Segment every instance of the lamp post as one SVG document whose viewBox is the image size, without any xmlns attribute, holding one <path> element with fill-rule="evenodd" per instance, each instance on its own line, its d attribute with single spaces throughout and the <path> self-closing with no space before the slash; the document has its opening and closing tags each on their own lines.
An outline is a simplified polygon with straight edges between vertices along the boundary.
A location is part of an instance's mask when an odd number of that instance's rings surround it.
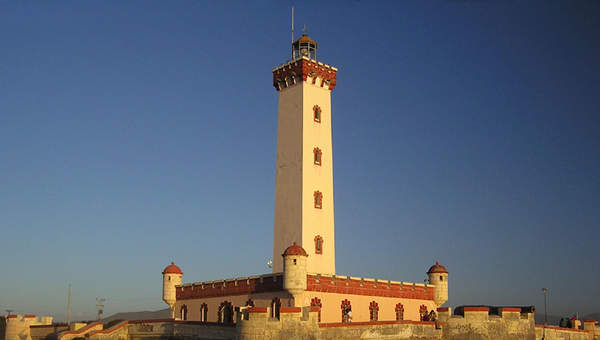
<svg viewBox="0 0 600 340">
<path fill-rule="evenodd" d="M 546 288 L 542 288 L 542 291 L 544 295 L 544 320 L 543 335 L 542 340 L 545 340 L 545 331 L 547 324 L 547 295 L 548 289 Z"/>
</svg>

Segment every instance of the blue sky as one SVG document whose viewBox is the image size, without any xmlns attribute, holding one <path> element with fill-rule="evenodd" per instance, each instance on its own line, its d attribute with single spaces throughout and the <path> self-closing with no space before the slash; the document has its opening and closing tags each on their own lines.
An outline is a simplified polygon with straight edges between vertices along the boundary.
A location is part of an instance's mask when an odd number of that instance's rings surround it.
<svg viewBox="0 0 600 340">
<path fill-rule="evenodd" d="M 268 272 L 265 262 L 271 257 L 276 143 L 277 93 L 272 86 L 271 69 L 289 59 L 289 10 L 295 5 L 297 29 L 306 24 L 309 35 L 319 43 L 319 60 L 339 67 L 338 84 L 333 93 L 333 116 L 337 273 L 421 283 L 429 266 L 438 260 L 450 270 L 450 304 L 543 305 L 541 287 L 550 288 L 550 314 L 597 313 L 600 294 L 598 261 L 600 182 L 600 44 L 600 3 L 596 1 L 559 1 L 303 2 L 101 1 L 0 1 L 0 248 L 3 254 L 0 266 L 0 308 L 65 318 L 67 282 L 72 284 L 74 319 L 94 318 L 96 297 L 107 297 L 105 313 L 161 309 L 161 270 L 172 260 L 182 267 L 186 283 Z"/>
</svg>

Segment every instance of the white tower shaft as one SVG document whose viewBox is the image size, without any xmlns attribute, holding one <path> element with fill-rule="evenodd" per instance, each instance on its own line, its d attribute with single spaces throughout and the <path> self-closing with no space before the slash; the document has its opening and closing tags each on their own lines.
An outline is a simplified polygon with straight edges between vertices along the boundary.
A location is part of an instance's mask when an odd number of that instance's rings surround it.
<svg viewBox="0 0 600 340">
<path fill-rule="evenodd" d="M 296 242 L 308 251 L 307 271 L 311 273 L 335 274 L 335 260 L 332 137 L 331 91 L 335 85 L 336 69 L 316 62 L 305 57 L 291 62 L 273 70 L 274 84 L 279 91 L 279 108 L 276 171 L 273 265 L 273 272 L 283 272 L 283 265 L 281 255 L 290 244 Z M 318 163 L 315 155 L 318 151 Z"/>
</svg>

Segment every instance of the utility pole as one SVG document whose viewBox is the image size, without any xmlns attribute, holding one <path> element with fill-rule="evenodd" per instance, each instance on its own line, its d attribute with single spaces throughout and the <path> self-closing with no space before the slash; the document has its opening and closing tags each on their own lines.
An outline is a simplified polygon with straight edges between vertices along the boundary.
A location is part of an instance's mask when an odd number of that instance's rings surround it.
<svg viewBox="0 0 600 340">
<path fill-rule="evenodd" d="M 67 310 L 67 325 L 70 326 L 71 310 L 71 285 L 69 282 L 68 287 L 68 293 Z"/>
<path fill-rule="evenodd" d="M 546 288 L 542 288 L 542 291 L 544 295 L 544 323 L 542 340 L 545 340 L 545 330 L 547 326 L 547 295 L 548 289 Z"/>
</svg>

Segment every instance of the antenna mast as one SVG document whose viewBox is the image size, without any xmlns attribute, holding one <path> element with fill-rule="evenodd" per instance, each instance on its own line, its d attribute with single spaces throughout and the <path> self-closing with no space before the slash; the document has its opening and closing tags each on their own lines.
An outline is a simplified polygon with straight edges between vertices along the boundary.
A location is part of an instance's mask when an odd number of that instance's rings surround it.
<svg viewBox="0 0 600 340">
<path fill-rule="evenodd" d="M 96 303 L 97 311 L 97 319 L 99 322 L 102 318 L 103 314 L 104 305 L 103 303 L 107 300 L 104 298 L 98 298 L 98 297 L 96 298 L 97 304 Z"/>
<path fill-rule="evenodd" d="M 291 10 L 291 41 L 292 45 L 291 52 L 291 58 L 293 61 L 294 57 L 294 52 L 293 48 L 294 38 L 294 7 L 292 7 Z"/>
<path fill-rule="evenodd" d="M 71 309 L 71 285 L 69 282 L 68 287 L 68 292 L 67 309 L 67 325 L 70 325 Z"/>
</svg>

